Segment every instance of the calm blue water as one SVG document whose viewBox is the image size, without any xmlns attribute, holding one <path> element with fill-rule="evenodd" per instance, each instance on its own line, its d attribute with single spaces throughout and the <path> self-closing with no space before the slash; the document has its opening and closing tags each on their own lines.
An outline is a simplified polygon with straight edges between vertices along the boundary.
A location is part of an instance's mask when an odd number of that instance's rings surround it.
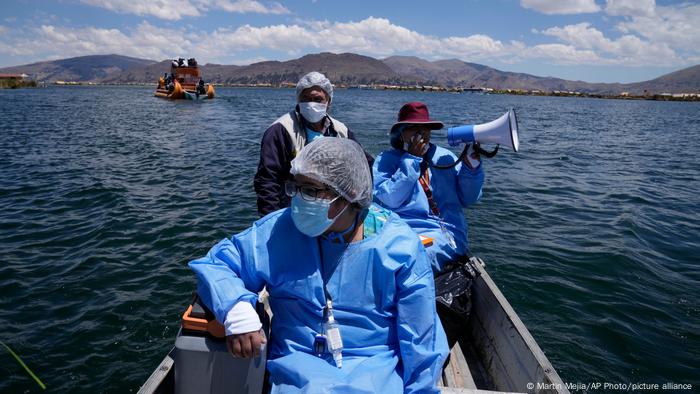
<svg viewBox="0 0 700 394">
<path fill-rule="evenodd" d="M 171 347 L 180 319 L 196 282 L 185 263 L 204 254 L 217 241 L 247 227 L 256 217 L 252 183 L 262 131 L 278 116 L 292 108 L 294 90 L 252 89 L 218 89 L 218 99 L 201 103 L 167 101 L 152 97 L 152 88 L 98 87 L 65 87 L 0 92 L 0 339 L 10 345 L 54 392 L 135 392 Z M 375 154 L 388 146 L 386 133 L 402 103 L 419 99 L 429 104 L 433 116 L 449 125 L 493 120 L 510 107 L 517 108 L 521 129 L 521 153 L 504 152 L 486 163 L 487 178 L 482 202 L 467 211 L 472 249 L 487 262 L 487 268 L 566 382 L 691 382 L 698 391 L 700 344 L 700 108 L 697 103 L 658 102 L 432 93 L 338 90 L 332 112 L 352 128 L 369 152 Z M 0 349 L 0 392 L 32 392 L 38 389 L 12 358 Z"/>
</svg>

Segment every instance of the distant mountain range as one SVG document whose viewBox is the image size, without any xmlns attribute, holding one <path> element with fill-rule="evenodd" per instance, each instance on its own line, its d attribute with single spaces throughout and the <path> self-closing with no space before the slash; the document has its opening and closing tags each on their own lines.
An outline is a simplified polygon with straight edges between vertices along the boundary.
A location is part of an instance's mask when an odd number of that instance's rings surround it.
<svg viewBox="0 0 700 394">
<path fill-rule="evenodd" d="M 33 79 L 38 81 L 53 82 L 58 80 L 86 82 L 97 82 L 130 69 L 140 68 L 156 63 L 156 61 L 141 59 L 118 55 L 96 55 L 92 56 L 85 56 L 51 61 L 47 61 L 24 65 L 4 68 L 0 69 L 0 73 L 24 73 L 29 75 Z"/>
<path fill-rule="evenodd" d="M 207 82 L 226 84 L 274 84 L 295 83 L 301 75 L 314 69 L 327 75 L 334 84 L 351 85 L 381 84 L 396 85 L 425 85 L 449 87 L 485 87 L 497 89 L 510 89 L 552 91 L 574 91 L 597 94 L 618 94 L 622 92 L 640 94 L 646 91 L 653 93 L 700 93 L 700 65 L 677 71 L 649 81 L 625 84 L 615 83 L 591 83 L 502 71 L 483 65 L 454 60 L 429 61 L 415 57 L 395 56 L 380 60 L 371 57 L 348 53 L 341 54 L 321 53 L 307 55 L 297 59 L 286 61 L 264 61 L 244 66 L 208 64 L 202 66 L 202 75 Z M 111 83 L 155 83 L 159 77 L 170 70 L 170 59 L 160 62 L 117 55 L 97 55 L 42 62 L 0 69 L 0 73 L 25 73 L 38 81 L 53 82 L 58 80 L 82 82 Z"/>
</svg>

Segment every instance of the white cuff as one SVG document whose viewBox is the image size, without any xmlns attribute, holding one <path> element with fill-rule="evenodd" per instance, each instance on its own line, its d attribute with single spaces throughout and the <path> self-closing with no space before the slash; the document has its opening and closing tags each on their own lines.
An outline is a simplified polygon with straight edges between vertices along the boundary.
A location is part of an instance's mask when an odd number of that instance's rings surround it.
<svg viewBox="0 0 700 394">
<path fill-rule="evenodd" d="M 258 314 L 250 303 L 246 301 L 239 301 L 226 315 L 225 323 L 224 323 L 226 335 L 230 335 L 246 333 L 258 331 L 262 326 Z"/>
</svg>

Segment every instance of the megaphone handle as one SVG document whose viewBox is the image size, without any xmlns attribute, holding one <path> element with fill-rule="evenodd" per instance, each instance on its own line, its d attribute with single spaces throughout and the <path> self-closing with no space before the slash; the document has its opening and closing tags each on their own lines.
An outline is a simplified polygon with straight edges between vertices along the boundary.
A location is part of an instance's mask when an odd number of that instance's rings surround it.
<svg viewBox="0 0 700 394">
<path fill-rule="evenodd" d="M 462 152 L 458 158 L 455 162 L 445 165 L 441 165 L 435 164 L 431 161 L 428 163 L 431 168 L 439 169 L 441 170 L 450 169 L 455 167 L 461 162 L 462 162 L 467 155 L 469 148 L 472 144 L 466 144 Z"/>
<path fill-rule="evenodd" d="M 479 159 L 475 159 L 471 156 L 475 154 L 474 153 L 480 154 L 480 146 L 477 144 L 472 144 L 467 147 L 467 152 L 466 159 L 465 161 L 470 169 L 475 170 L 481 165 L 480 156 L 476 156 L 480 158 Z"/>
<path fill-rule="evenodd" d="M 485 150 L 479 146 L 478 145 L 477 152 L 481 155 L 483 155 L 487 157 L 488 158 L 493 158 L 498 152 L 500 145 L 497 145 L 495 149 L 494 150 L 490 152 Z"/>
</svg>

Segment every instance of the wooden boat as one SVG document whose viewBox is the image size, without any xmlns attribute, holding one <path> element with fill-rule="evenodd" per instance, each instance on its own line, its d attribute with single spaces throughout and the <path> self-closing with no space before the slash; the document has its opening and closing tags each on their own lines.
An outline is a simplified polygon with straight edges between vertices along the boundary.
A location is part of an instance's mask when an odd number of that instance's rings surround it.
<svg viewBox="0 0 700 394">
<path fill-rule="evenodd" d="M 482 260 L 472 256 L 470 263 L 478 274 L 472 289 L 472 308 L 464 339 L 452 347 L 450 359 L 438 384 L 442 392 L 447 394 L 508 392 L 551 393 L 565 394 L 570 392 L 532 336 L 486 271 Z M 152 394 L 202 392 L 235 392 L 260 393 L 263 385 L 264 375 L 264 359 L 256 361 L 257 367 L 251 359 L 237 359 L 227 354 L 227 359 L 240 364 L 230 370 L 217 372 L 206 366 L 201 367 L 204 372 L 199 386 L 190 380 L 177 387 L 175 382 L 188 380 L 183 375 L 189 374 L 178 365 L 189 362 L 175 346 L 140 389 L 138 394 Z M 238 376 L 243 383 L 234 386 L 205 381 L 233 374 Z M 198 325 L 203 328 L 213 323 L 207 319 L 191 320 L 191 306 L 184 316 L 183 325 Z M 205 347 L 210 351 L 214 351 L 216 346 L 212 338 Z"/>
<path fill-rule="evenodd" d="M 195 63 L 194 65 L 183 66 L 171 65 L 172 86 L 166 86 L 166 79 L 160 76 L 157 88 L 154 94 L 157 97 L 175 99 L 186 99 L 190 100 L 207 99 L 211 99 L 215 97 L 215 91 L 213 85 L 209 84 L 199 86 L 201 78 L 199 66 Z"/>
</svg>

